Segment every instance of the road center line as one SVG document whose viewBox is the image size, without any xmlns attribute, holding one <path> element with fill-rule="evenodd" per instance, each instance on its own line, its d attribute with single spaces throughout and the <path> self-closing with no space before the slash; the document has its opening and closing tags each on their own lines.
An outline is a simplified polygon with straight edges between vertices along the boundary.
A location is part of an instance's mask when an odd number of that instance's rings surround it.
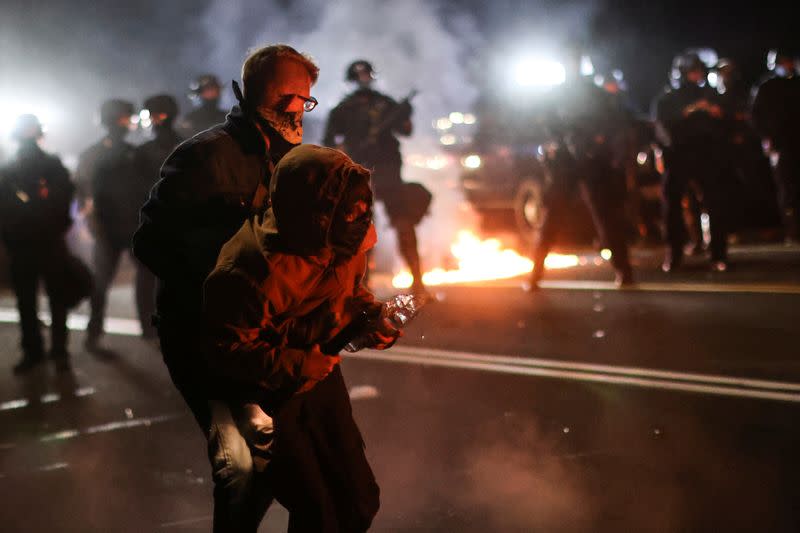
<svg viewBox="0 0 800 533">
<path fill-rule="evenodd" d="M 737 397 L 771 400 L 800 403 L 800 393 L 783 392 L 788 389 L 772 390 L 757 389 L 738 386 L 727 386 L 706 382 L 688 382 L 684 380 L 663 379 L 633 375 L 615 374 L 573 370 L 549 367 L 504 363 L 479 357 L 471 359 L 462 357 L 443 357 L 440 349 L 438 357 L 425 349 L 413 354 L 405 348 L 397 348 L 381 352 L 368 350 L 352 354 L 348 354 L 348 358 L 367 360 L 375 360 L 411 364 L 417 364 L 529 376 L 546 377 L 569 380 L 640 387 L 645 388 Z M 796 390 L 796 384 L 787 384 L 793 387 L 787 390 Z M 714 378 L 720 376 L 708 376 Z"/>
</svg>

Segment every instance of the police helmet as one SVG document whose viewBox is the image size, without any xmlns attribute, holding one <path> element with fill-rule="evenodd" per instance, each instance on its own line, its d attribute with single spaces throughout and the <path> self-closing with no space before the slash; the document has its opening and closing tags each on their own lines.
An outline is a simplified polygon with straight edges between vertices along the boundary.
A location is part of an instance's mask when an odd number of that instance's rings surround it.
<svg viewBox="0 0 800 533">
<path fill-rule="evenodd" d="M 357 60 L 350 64 L 346 72 L 346 81 L 354 82 L 359 80 L 361 74 L 367 73 L 371 79 L 376 79 L 376 72 L 370 62 L 365 60 Z"/>
<path fill-rule="evenodd" d="M 11 135 L 14 140 L 19 141 L 42 138 L 43 133 L 43 127 L 37 116 L 32 114 L 22 114 L 16 120 Z"/>
<path fill-rule="evenodd" d="M 706 73 L 708 69 L 706 65 L 701 59 L 697 53 L 691 52 L 687 53 L 681 54 L 674 58 L 671 71 L 671 79 L 678 81 L 686 80 L 686 75 L 691 71 L 700 70 Z"/>
<path fill-rule="evenodd" d="M 197 77 L 190 85 L 190 92 L 195 95 L 199 95 L 203 91 L 208 88 L 214 88 L 221 89 L 222 85 L 214 74 L 204 74 Z"/>
<path fill-rule="evenodd" d="M 177 101 L 171 95 L 165 94 L 159 94 L 147 98 L 144 102 L 144 108 L 150 111 L 151 116 L 157 114 L 163 113 L 170 119 L 175 118 L 179 113 Z"/>
<path fill-rule="evenodd" d="M 100 113 L 100 118 L 101 124 L 107 127 L 115 126 L 121 117 L 134 115 L 134 105 L 130 102 L 124 100 L 114 99 L 105 101 L 101 106 Z"/>
</svg>

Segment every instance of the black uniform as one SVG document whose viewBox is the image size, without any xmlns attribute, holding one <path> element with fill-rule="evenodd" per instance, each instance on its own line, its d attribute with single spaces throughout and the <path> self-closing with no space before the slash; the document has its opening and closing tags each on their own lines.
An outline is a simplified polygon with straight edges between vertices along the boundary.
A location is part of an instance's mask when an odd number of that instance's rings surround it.
<svg viewBox="0 0 800 533">
<path fill-rule="evenodd" d="M 179 120 L 177 125 L 177 129 L 180 135 L 184 138 L 190 138 L 198 133 L 225 122 L 227 113 L 223 110 L 217 107 L 217 101 L 210 101 L 203 101 L 201 105 L 188 113 Z"/>
<path fill-rule="evenodd" d="M 145 191 L 149 191 L 159 178 L 159 174 L 162 164 L 183 139 L 173 129 L 157 129 L 155 138 L 136 148 L 138 165 L 137 172 L 141 177 Z M 155 312 L 155 294 L 156 278 L 150 270 L 146 268 L 137 268 L 136 275 L 136 302 L 143 336 L 148 337 L 155 336 L 156 332 L 151 319 Z M 147 199 L 143 197 L 142 204 Z"/>
<path fill-rule="evenodd" d="M 148 188 L 152 181 L 139 173 L 138 155 L 134 146 L 115 136 L 108 136 L 81 154 L 78 169 L 79 186 L 81 194 L 90 196 L 93 203 L 93 212 L 89 222 L 95 238 L 94 255 L 95 285 L 91 300 L 91 315 L 87 330 L 87 340 L 92 344 L 102 335 L 108 289 L 116 273 L 122 253 L 129 250 L 132 237 L 138 225 L 138 212 L 146 196 Z M 138 309 L 141 321 L 148 321 L 147 310 Z M 144 300 L 140 296 L 146 288 L 137 285 L 137 302 Z M 137 264 L 137 269 L 143 268 Z"/>
<path fill-rule="evenodd" d="M 768 140 L 776 161 L 774 167 L 774 175 L 779 195 L 779 204 L 781 208 L 788 239 L 797 240 L 800 236 L 800 224 L 798 212 L 800 208 L 800 76 L 772 77 L 760 85 L 757 91 L 752 110 L 752 118 L 757 131 L 763 138 Z"/>
<path fill-rule="evenodd" d="M 372 171 L 372 186 L 376 200 L 382 202 L 392 225 L 396 230 L 400 251 L 410 269 L 416 284 L 421 284 L 421 269 L 414 226 L 418 223 L 427 209 L 430 198 L 424 191 L 406 186 L 401 177 L 402 159 L 399 142 L 395 135 L 408 135 L 411 131 L 410 117 L 412 109 L 408 101 L 400 103 L 370 88 L 360 88 L 349 95 L 330 112 L 323 142 L 326 146 L 340 148 L 354 160 Z"/>
<path fill-rule="evenodd" d="M 655 106 L 655 117 L 657 121 L 657 133 L 664 152 L 665 174 L 663 178 L 664 216 L 671 263 L 676 264 L 681 261 L 686 240 L 686 229 L 682 215 L 682 199 L 690 184 L 699 190 L 709 214 L 711 239 L 710 248 L 712 261 L 726 261 L 728 224 L 725 200 L 726 186 L 726 168 L 725 157 L 728 150 L 728 134 L 723 116 L 715 116 L 705 108 L 717 105 L 722 111 L 722 103 L 717 92 L 710 87 L 687 83 L 676 89 L 669 89 L 657 99 Z"/>
<path fill-rule="evenodd" d="M 69 289 L 64 274 L 66 265 L 71 259 L 66 247 L 65 234 L 71 224 L 69 209 L 74 190 L 67 171 L 57 157 L 43 152 L 34 140 L 22 142 L 15 158 L 0 170 L 0 223 L 2 227 L 2 237 L 7 249 L 10 262 L 11 277 L 19 311 L 22 340 L 23 360 L 14 370 L 22 370 L 41 360 L 44 354 L 43 342 L 37 311 L 37 290 L 40 280 L 44 282 L 52 317 L 50 356 L 63 364 L 68 357 L 66 320 L 68 307 L 73 304 L 66 295 Z"/>
<path fill-rule="evenodd" d="M 589 209 L 597 232 L 601 240 L 612 252 L 611 262 L 617 272 L 618 283 L 630 283 L 632 276 L 626 239 L 625 207 L 625 157 L 628 153 L 630 117 L 619 101 L 587 80 L 577 79 L 559 88 L 554 97 L 546 122 L 549 140 L 545 158 L 546 186 L 543 200 L 545 210 L 534 240 L 534 269 L 532 281 L 535 285 L 543 275 L 544 261 L 554 242 L 560 227 L 570 215 L 570 199 L 580 194 Z"/>
</svg>

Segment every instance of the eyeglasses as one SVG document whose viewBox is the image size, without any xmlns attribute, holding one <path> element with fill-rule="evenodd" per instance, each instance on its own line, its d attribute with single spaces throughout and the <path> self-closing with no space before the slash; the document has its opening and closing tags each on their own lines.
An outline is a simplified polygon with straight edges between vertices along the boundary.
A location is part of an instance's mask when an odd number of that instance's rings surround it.
<svg viewBox="0 0 800 533">
<path fill-rule="evenodd" d="M 299 95 L 295 95 L 305 101 L 304 102 L 303 107 L 306 112 L 312 111 L 318 104 L 318 100 L 312 96 L 307 98 Z"/>
</svg>

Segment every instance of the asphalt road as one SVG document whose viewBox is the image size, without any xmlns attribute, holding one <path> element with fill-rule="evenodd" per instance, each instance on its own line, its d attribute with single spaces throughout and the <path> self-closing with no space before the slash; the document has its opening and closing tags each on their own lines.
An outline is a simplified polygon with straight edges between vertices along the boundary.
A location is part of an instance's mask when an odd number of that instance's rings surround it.
<svg viewBox="0 0 800 533">
<path fill-rule="evenodd" d="M 609 290 L 610 272 L 603 266 L 552 274 L 545 289 L 533 294 L 522 292 L 519 280 L 473 286 L 435 289 L 440 299 L 427 308 L 390 352 L 362 352 L 342 362 L 370 459 L 382 489 L 382 504 L 373 531 L 513 532 L 520 531 L 800 531 L 800 424 L 800 326 L 800 254 L 797 250 L 761 249 L 739 251 L 737 269 L 723 276 L 707 274 L 698 261 L 678 277 L 668 278 L 657 272 L 650 256 L 639 257 L 640 288 L 623 291 Z M 73 333 L 74 375 L 58 377 L 48 366 L 23 379 L 11 376 L 18 338 L 10 299 L 0 297 L 0 357 L 0 521 L 3 531 L 115 532 L 210 531 L 211 484 L 202 436 L 168 379 L 156 347 L 133 336 L 128 287 L 121 286 L 112 297 L 113 331 L 105 340 L 116 356 L 100 359 L 82 351 L 83 332 Z M 284 531 L 286 513 L 275 504 L 260 531 Z M 79 330 L 84 320 L 79 309 L 72 323 Z"/>
</svg>

